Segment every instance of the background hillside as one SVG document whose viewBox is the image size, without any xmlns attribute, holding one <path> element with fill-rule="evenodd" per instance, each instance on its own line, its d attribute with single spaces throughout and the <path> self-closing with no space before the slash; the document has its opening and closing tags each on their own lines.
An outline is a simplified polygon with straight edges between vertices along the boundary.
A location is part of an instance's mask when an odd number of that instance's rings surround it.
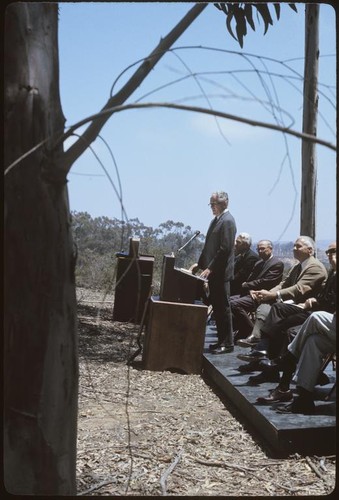
<svg viewBox="0 0 339 500">
<path fill-rule="evenodd" d="M 160 284 L 160 280 L 163 255 L 177 252 L 195 233 L 190 226 L 186 226 L 181 222 L 176 222 L 169 220 L 160 224 L 157 228 L 146 226 L 137 219 L 131 219 L 126 223 L 116 218 L 100 217 L 93 218 L 86 212 L 72 212 L 72 223 L 77 255 L 76 278 L 77 286 L 99 290 L 113 291 L 115 282 L 116 262 L 116 252 L 128 252 L 129 246 L 129 239 L 132 237 L 140 239 L 139 253 L 155 257 L 153 280 L 156 288 Z M 191 265 L 197 261 L 203 246 L 204 235 L 200 234 L 183 250 L 177 255 L 176 266 L 188 269 Z M 284 260 L 286 270 L 293 264 L 293 256 L 292 252 L 293 242 L 274 242 L 274 254 Z M 318 258 L 328 266 L 325 250 L 329 242 L 322 241 L 318 243 Z M 254 250 L 257 244 L 253 241 Z"/>
</svg>

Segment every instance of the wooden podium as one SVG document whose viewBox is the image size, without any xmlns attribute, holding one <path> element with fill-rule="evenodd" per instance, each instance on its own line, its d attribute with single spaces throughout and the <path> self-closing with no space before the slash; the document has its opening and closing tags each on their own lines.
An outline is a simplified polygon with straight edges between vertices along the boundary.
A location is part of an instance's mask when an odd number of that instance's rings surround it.
<svg viewBox="0 0 339 500">
<path fill-rule="evenodd" d="M 189 374 L 200 374 L 202 366 L 202 359 L 205 335 L 208 306 L 197 304 L 189 304 L 161 301 L 151 296 L 149 304 L 149 311 L 145 334 L 143 353 L 143 368 L 147 370 L 161 371 L 173 369 Z"/>
<path fill-rule="evenodd" d="M 141 323 L 144 308 L 150 294 L 152 282 L 154 258 L 153 256 L 139 254 L 139 240 L 130 238 L 130 244 L 129 253 L 117 253 L 117 270 L 115 296 L 113 311 L 113 321 Z"/>
</svg>

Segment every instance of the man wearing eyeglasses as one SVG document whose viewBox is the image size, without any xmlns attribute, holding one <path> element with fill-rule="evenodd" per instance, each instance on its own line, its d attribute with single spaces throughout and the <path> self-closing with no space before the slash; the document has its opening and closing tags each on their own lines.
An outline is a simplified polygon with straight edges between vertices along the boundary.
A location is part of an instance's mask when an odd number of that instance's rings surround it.
<svg viewBox="0 0 339 500">
<path fill-rule="evenodd" d="M 236 223 L 228 208 L 229 201 L 227 192 L 220 191 L 212 193 L 209 204 L 212 210 L 214 216 L 207 233 L 204 246 L 200 257 L 198 263 L 199 268 L 202 269 L 200 276 L 208 280 L 209 294 L 209 301 L 213 308 L 214 316 L 216 323 L 218 342 L 210 345 L 210 352 L 216 354 L 231 353 L 234 349 L 232 319 L 230 304 L 230 282 L 234 276 L 234 245 L 236 233 Z"/>
</svg>

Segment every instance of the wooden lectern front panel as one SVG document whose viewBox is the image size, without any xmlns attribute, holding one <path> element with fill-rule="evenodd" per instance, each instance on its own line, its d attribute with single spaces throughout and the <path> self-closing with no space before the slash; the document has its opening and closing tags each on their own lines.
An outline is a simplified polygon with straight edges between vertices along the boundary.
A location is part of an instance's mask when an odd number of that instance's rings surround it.
<svg viewBox="0 0 339 500">
<path fill-rule="evenodd" d="M 151 297 L 149 307 L 149 315 L 146 328 L 143 352 L 143 357 L 144 369 L 157 371 L 170 370 L 179 370 L 189 374 L 201 374 L 202 360 L 206 327 L 207 313 L 208 308 L 204 305 L 188 304 L 160 301 Z"/>
</svg>

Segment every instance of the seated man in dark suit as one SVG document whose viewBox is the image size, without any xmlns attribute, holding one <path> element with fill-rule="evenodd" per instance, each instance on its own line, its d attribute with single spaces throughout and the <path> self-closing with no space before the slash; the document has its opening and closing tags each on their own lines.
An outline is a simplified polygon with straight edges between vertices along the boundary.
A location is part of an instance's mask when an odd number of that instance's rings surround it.
<svg viewBox="0 0 339 500">
<path fill-rule="evenodd" d="M 251 250 L 252 238 L 248 233 L 243 232 L 239 234 L 236 238 L 234 248 L 235 259 L 234 264 L 234 277 L 230 284 L 230 292 L 231 296 L 241 294 L 242 290 L 242 284 L 247 278 L 252 270 L 254 265 L 259 259 L 258 254 Z"/>
<path fill-rule="evenodd" d="M 238 332 L 235 337 L 238 345 L 241 345 L 241 339 L 246 338 L 247 343 L 253 342 L 249 345 L 253 345 L 260 340 L 255 338 L 252 341 L 250 337 L 253 327 L 253 323 L 248 313 L 255 311 L 259 304 L 255 298 L 253 292 L 255 290 L 265 289 L 269 290 L 281 282 L 282 279 L 284 266 L 282 261 L 273 255 L 273 243 L 269 240 L 260 240 L 257 246 L 257 250 L 259 255 L 259 259 L 254 266 L 250 273 L 241 285 L 240 294 L 231 296 L 231 305 L 233 324 L 233 329 Z"/>
</svg>

